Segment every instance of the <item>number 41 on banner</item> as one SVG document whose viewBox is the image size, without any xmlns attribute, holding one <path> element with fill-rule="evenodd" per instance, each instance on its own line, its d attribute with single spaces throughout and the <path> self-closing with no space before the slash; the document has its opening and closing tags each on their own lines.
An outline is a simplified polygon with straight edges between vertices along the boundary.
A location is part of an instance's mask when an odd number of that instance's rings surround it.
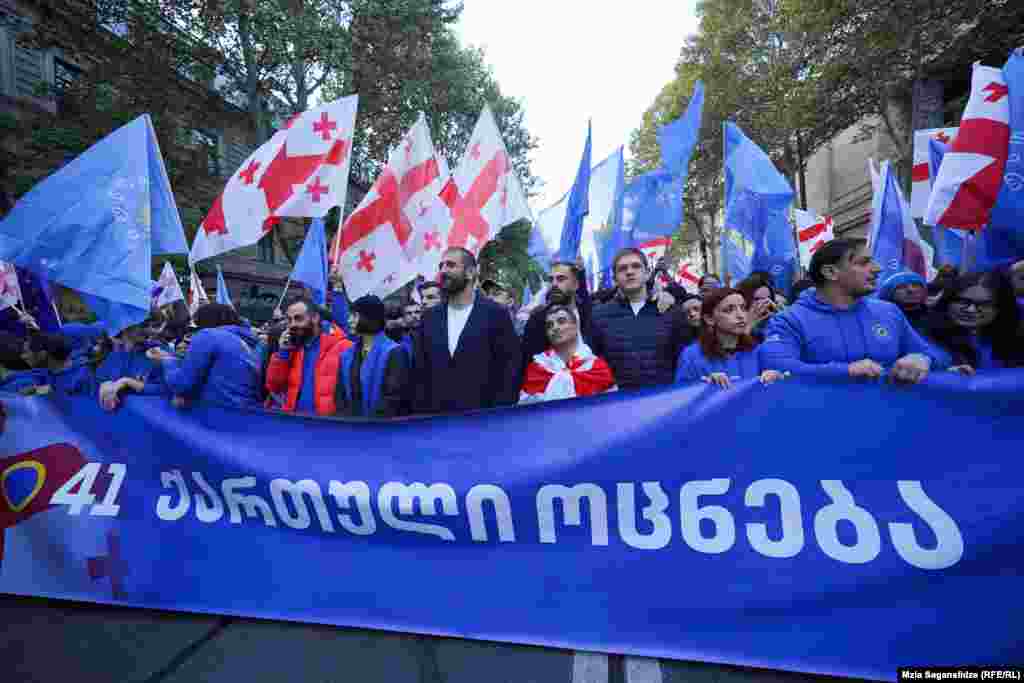
<svg viewBox="0 0 1024 683">
<path fill-rule="evenodd" d="M 91 492 L 102 467 L 103 463 L 88 463 L 54 493 L 50 501 L 50 505 L 67 505 L 69 515 L 80 515 L 84 507 L 90 506 L 90 516 L 116 516 L 120 508 L 116 501 L 126 475 L 126 465 L 118 463 L 107 464 L 107 472 L 111 475 L 112 479 L 101 502 L 95 505 L 96 496 Z M 73 492 L 77 486 L 78 492 Z"/>
</svg>

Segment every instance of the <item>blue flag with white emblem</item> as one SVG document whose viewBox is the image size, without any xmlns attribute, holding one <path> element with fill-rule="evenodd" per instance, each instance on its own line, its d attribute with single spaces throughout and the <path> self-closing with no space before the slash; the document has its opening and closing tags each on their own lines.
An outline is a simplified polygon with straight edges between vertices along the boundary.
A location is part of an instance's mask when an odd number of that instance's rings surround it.
<svg viewBox="0 0 1024 683">
<path fill-rule="evenodd" d="M 0 223 L 0 258 L 77 291 L 111 334 L 143 321 L 149 314 L 152 285 L 151 264 L 153 253 L 185 252 L 184 234 L 148 114 L 141 116 L 110 134 L 30 190 Z"/>
<path fill-rule="evenodd" d="M 877 282 L 885 282 L 888 277 L 904 270 L 903 261 L 903 245 L 904 239 L 903 216 L 896 187 L 896 176 L 888 162 L 883 162 L 881 172 L 881 181 L 878 194 L 873 201 L 872 220 L 872 233 L 876 239 L 871 246 L 872 256 L 882 269 L 877 278 Z"/>
<path fill-rule="evenodd" d="M 562 228 L 560 244 L 558 254 L 560 260 L 574 262 L 579 254 L 583 231 L 583 220 L 590 211 L 589 198 L 591 163 L 591 127 L 588 122 L 588 132 L 583 154 L 578 169 L 575 181 L 568 197 L 568 202 Z"/>
<path fill-rule="evenodd" d="M 327 251 L 324 222 L 323 218 L 313 219 L 309 228 L 301 250 L 296 260 L 291 276 L 292 280 L 303 283 L 311 289 L 314 303 L 321 305 L 325 305 L 328 288 L 328 272 Z"/>
<path fill-rule="evenodd" d="M 218 263 L 217 268 L 217 278 L 216 303 L 228 305 L 233 307 L 228 288 L 224 279 L 223 273 L 220 265 Z"/>
<path fill-rule="evenodd" d="M 790 184 L 760 147 L 747 138 L 739 127 L 728 121 L 723 123 L 725 150 L 725 180 L 726 208 L 722 247 L 724 264 L 734 282 L 746 277 L 754 270 L 763 270 L 771 273 L 776 288 L 786 292 L 790 290 L 798 252 L 788 214 L 794 194 Z"/>
</svg>

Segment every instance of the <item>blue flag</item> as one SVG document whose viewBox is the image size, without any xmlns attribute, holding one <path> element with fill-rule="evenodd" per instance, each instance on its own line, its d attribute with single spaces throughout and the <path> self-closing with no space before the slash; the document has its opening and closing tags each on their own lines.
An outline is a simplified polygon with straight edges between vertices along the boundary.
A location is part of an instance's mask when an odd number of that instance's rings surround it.
<svg viewBox="0 0 1024 683">
<path fill-rule="evenodd" d="M 979 232 L 976 268 L 980 270 L 989 270 L 1006 265 L 1024 257 L 1024 48 L 1017 48 L 1003 67 L 1003 75 L 1009 90 L 1010 138 L 1008 156 L 1001 189 L 991 213 L 989 225 Z"/>
<path fill-rule="evenodd" d="M 528 280 L 524 285 L 524 287 L 521 299 L 520 306 L 525 305 L 529 303 L 533 298 L 533 293 L 530 286 Z"/>
<path fill-rule="evenodd" d="M 726 211 L 722 243 L 723 259 L 727 270 L 734 282 L 745 277 L 754 270 L 764 270 L 771 274 L 776 288 L 789 292 L 797 260 L 797 247 L 787 214 L 794 195 L 792 187 L 768 156 L 733 123 L 724 122 Z"/>
<path fill-rule="evenodd" d="M 885 282 L 888 277 L 904 270 L 903 261 L 903 245 L 904 239 L 903 216 L 896 188 L 897 177 L 887 161 L 881 169 L 881 184 L 878 197 L 873 202 L 873 219 L 872 234 L 876 236 L 872 249 L 872 256 L 882 269 L 877 278 L 878 283 Z"/>
<path fill-rule="evenodd" d="M 611 285 L 611 261 L 617 251 L 633 244 L 628 231 L 624 229 L 622 217 L 625 186 L 623 148 L 619 147 L 614 153 L 595 167 L 591 177 L 591 213 L 587 220 L 593 222 L 593 235 L 598 258 L 594 275 L 598 278 L 598 288 Z"/>
<path fill-rule="evenodd" d="M 328 271 L 327 252 L 324 221 L 321 217 L 313 220 L 309 228 L 301 250 L 296 260 L 291 276 L 292 280 L 306 284 L 312 291 L 313 302 L 320 305 L 326 304 L 326 296 L 328 289 Z"/>
<path fill-rule="evenodd" d="M 26 194 L 0 224 L 0 258 L 78 291 L 111 335 L 142 321 L 150 314 L 151 266 L 153 252 L 185 251 L 183 232 L 148 115 L 143 115 L 108 135 L 64 167 L 47 177 Z"/>
<path fill-rule="evenodd" d="M 217 280 L 216 303 L 229 305 L 233 307 L 228 288 L 224 279 L 223 273 L 220 265 L 218 263 L 217 268 Z"/>
<path fill-rule="evenodd" d="M 333 291 L 330 295 L 330 303 L 332 315 L 336 324 L 347 334 L 351 333 L 348 322 L 349 316 L 349 304 L 346 293 L 342 291 Z"/>
<path fill-rule="evenodd" d="M 623 202 L 623 227 L 631 236 L 631 244 L 639 244 L 672 234 L 680 227 L 683 221 L 683 191 L 687 179 L 689 162 L 699 136 L 704 98 L 703 82 L 698 81 L 695 85 L 693 94 L 684 115 L 675 121 L 659 128 L 657 133 L 662 163 L 659 168 L 636 177 L 625 186 Z"/>
<path fill-rule="evenodd" d="M 588 133 L 583 153 L 574 184 L 569 194 L 558 253 L 560 260 L 575 262 L 579 253 L 583 230 L 583 222 L 590 209 L 589 200 L 591 165 L 591 126 L 588 122 Z"/>
<path fill-rule="evenodd" d="M 680 180 L 680 185 L 684 187 L 688 174 L 688 166 L 699 136 L 704 102 L 704 88 L 701 81 L 697 81 L 685 113 L 680 118 L 659 128 L 657 134 L 663 167 Z"/>
</svg>

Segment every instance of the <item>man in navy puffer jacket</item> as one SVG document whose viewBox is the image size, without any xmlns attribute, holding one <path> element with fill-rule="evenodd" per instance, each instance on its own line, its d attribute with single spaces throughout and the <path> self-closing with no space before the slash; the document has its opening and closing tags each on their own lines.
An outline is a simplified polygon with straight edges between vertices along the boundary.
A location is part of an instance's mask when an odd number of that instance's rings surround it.
<svg viewBox="0 0 1024 683">
<path fill-rule="evenodd" d="M 594 307 L 592 322 L 593 350 L 596 356 L 603 357 L 612 369 L 619 388 L 626 389 L 673 383 L 675 368 L 681 349 L 693 339 L 694 333 L 680 307 L 675 306 L 662 313 L 648 289 L 648 264 L 641 250 L 628 248 L 618 252 L 613 260 L 612 265 L 617 291 L 611 302 Z"/>
<path fill-rule="evenodd" d="M 913 329 L 897 306 L 870 296 L 877 284 L 877 276 L 881 269 L 867 252 L 865 240 L 835 239 L 823 246 L 812 258 L 809 275 L 817 288 L 804 292 L 793 306 L 771 318 L 761 352 L 763 367 L 797 374 L 827 377 L 878 378 L 887 372 L 896 381 L 914 383 L 924 380 L 929 371 L 947 368 L 950 362 L 948 355 L 928 343 Z"/>
</svg>

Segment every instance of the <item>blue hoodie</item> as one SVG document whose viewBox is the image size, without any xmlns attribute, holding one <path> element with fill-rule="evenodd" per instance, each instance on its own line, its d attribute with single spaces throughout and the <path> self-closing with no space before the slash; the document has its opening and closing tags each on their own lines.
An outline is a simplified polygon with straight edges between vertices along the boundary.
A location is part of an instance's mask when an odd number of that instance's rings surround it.
<svg viewBox="0 0 1024 683">
<path fill-rule="evenodd" d="M 171 393 L 184 396 L 198 402 L 237 408 L 253 408 L 261 406 L 261 346 L 257 336 L 250 328 L 238 326 L 223 326 L 201 330 L 195 333 L 184 358 L 167 360 L 162 363 L 163 379 Z"/>
<path fill-rule="evenodd" d="M 698 341 L 684 348 L 679 357 L 675 378 L 676 383 L 696 382 L 714 373 L 723 373 L 734 379 L 749 379 L 759 377 L 762 370 L 759 354 L 760 345 L 749 351 L 744 351 L 732 354 L 724 359 L 710 359 L 706 357 Z"/>
<path fill-rule="evenodd" d="M 372 348 L 360 368 L 361 400 L 359 415 L 366 417 L 373 417 L 377 409 L 381 396 L 390 353 L 397 348 L 404 352 L 404 348 L 392 340 L 382 331 L 375 336 Z M 351 384 L 352 367 L 356 353 L 362 352 L 362 340 L 344 351 L 341 357 L 341 370 L 339 383 L 343 388 L 345 399 L 351 403 L 353 394 Z"/>
<path fill-rule="evenodd" d="M 897 306 L 873 297 L 861 297 L 850 309 L 838 309 L 820 300 L 814 290 L 808 290 L 788 309 L 772 317 L 761 352 L 763 367 L 800 374 L 827 377 L 847 377 L 849 364 L 868 358 L 888 369 L 899 359 L 911 353 L 923 354 L 932 360 L 931 370 L 946 369 L 952 361 L 947 353 L 929 344 L 913 329 Z"/>
<path fill-rule="evenodd" d="M 75 363 L 66 369 L 54 372 L 45 368 L 41 368 L 11 373 L 0 385 L 0 391 L 17 392 L 27 388 L 50 385 L 55 392 L 70 395 L 92 395 L 96 393 L 97 385 L 89 368 L 82 364 Z"/>
<path fill-rule="evenodd" d="M 103 323 L 98 322 L 93 323 L 67 323 L 61 326 L 59 333 L 69 340 L 72 346 L 72 356 L 77 359 L 88 355 L 98 339 L 104 335 Z"/>
<path fill-rule="evenodd" d="M 163 384 L 156 363 L 147 357 L 144 350 L 140 348 L 131 350 L 117 349 L 110 352 L 96 370 L 96 379 L 97 385 L 107 381 L 115 381 L 124 377 L 141 378 L 145 385 L 142 395 L 161 395 L 166 394 L 166 388 Z"/>
</svg>

